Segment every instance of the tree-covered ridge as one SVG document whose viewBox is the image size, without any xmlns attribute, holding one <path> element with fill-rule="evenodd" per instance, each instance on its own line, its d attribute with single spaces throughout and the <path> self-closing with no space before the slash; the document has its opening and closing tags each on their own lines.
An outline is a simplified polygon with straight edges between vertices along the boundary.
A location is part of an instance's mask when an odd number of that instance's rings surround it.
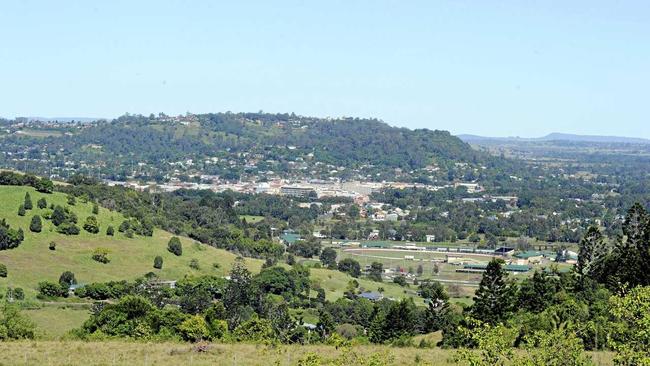
<svg viewBox="0 0 650 366">
<path fill-rule="evenodd" d="M 161 173 L 167 173 L 170 163 L 192 159 L 196 162 L 201 162 L 208 158 L 237 159 L 243 154 L 257 157 L 257 170 L 283 171 L 290 169 L 285 165 L 291 162 L 302 161 L 355 169 L 367 166 L 392 169 L 397 168 L 405 170 L 420 169 L 432 164 L 450 165 L 454 162 L 480 163 L 491 159 L 488 154 L 473 150 L 469 145 L 445 131 L 421 129 L 415 130 L 394 127 L 375 119 L 344 118 L 330 119 L 298 116 L 291 114 L 239 113 L 217 113 L 211 114 L 191 115 L 181 121 L 162 115 L 157 116 L 125 115 L 110 122 L 99 122 L 83 126 L 71 132 L 62 126 L 60 136 L 34 137 L 22 134 L 7 135 L 0 142 L 4 150 L 17 154 L 27 153 L 32 159 L 46 154 L 59 167 L 65 166 L 66 162 L 84 162 L 88 165 L 105 167 L 106 173 L 119 176 L 127 169 L 138 163 L 154 164 Z M 225 174 L 224 167 L 217 169 L 213 166 L 203 172 Z M 268 166 L 269 161 L 278 162 L 278 165 Z"/>
</svg>

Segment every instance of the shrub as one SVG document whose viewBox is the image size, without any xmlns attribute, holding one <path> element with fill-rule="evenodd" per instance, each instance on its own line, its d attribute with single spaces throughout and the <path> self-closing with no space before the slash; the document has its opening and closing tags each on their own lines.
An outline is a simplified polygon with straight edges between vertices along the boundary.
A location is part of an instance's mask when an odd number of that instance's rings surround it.
<svg viewBox="0 0 650 366">
<path fill-rule="evenodd" d="M 208 338 L 210 334 L 207 323 L 202 316 L 198 315 L 193 315 L 181 323 L 178 328 L 181 335 L 184 340 L 194 342 L 202 340 Z"/>
<path fill-rule="evenodd" d="M 105 264 L 110 262 L 110 260 L 108 256 L 110 252 L 108 249 L 104 248 L 98 248 L 94 250 L 92 255 L 92 259 L 98 262 L 103 263 Z"/>
<path fill-rule="evenodd" d="M 24 291 L 22 288 L 18 287 L 13 290 L 14 299 L 17 300 L 21 301 L 24 300 L 25 296 Z"/>
<path fill-rule="evenodd" d="M 262 342 L 273 340 L 275 337 L 272 327 L 271 322 L 267 319 L 260 318 L 254 315 L 252 318 L 238 326 L 234 331 L 235 340 L 241 341 Z"/>
<path fill-rule="evenodd" d="M 157 256 L 154 258 L 154 262 L 153 267 L 157 269 L 162 269 L 163 265 L 163 259 L 161 256 Z"/>
<path fill-rule="evenodd" d="M 131 228 L 131 225 L 129 220 L 125 220 L 119 225 L 118 230 L 120 232 L 125 232 Z"/>
<path fill-rule="evenodd" d="M 405 276 L 401 275 L 399 275 L 395 277 L 394 276 L 393 281 L 394 283 L 399 285 L 403 287 L 406 286 L 408 286 Z"/>
<path fill-rule="evenodd" d="M 47 202 L 45 198 L 43 197 L 37 201 L 37 207 L 40 209 L 45 209 L 47 206 Z"/>
<path fill-rule="evenodd" d="M 99 213 L 99 207 L 97 203 L 94 203 L 93 205 L 92 212 L 94 215 L 98 215 Z"/>
<path fill-rule="evenodd" d="M 25 207 L 23 204 L 21 204 L 18 209 L 18 215 L 21 216 L 25 216 L 26 212 Z"/>
<path fill-rule="evenodd" d="M 42 224 L 41 217 L 38 215 L 34 215 L 31 220 L 30 227 L 29 226 L 30 231 L 38 233 L 42 231 Z"/>
<path fill-rule="evenodd" d="M 52 181 L 48 179 L 43 178 L 36 182 L 37 183 L 33 186 L 38 192 L 45 193 L 52 193 L 54 188 L 54 185 Z"/>
<path fill-rule="evenodd" d="M 33 208 L 33 204 L 31 198 L 29 194 L 29 192 L 26 192 L 24 200 L 24 207 L 26 210 L 30 210 Z"/>
<path fill-rule="evenodd" d="M 68 195 L 67 200 L 68 205 L 76 205 L 76 198 L 72 195 Z"/>
<path fill-rule="evenodd" d="M 113 226 L 108 226 L 106 231 L 106 235 L 109 236 L 113 236 L 114 234 L 114 230 Z"/>
<path fill-rule="evenodd" d="M 189 264 L 189 267 L 196 270 L 199 270 L 200 266 L 199 267 L 199 263 L 197 259 L 192 259 Z"/>
<path fill-rule="evenodd" d="M 67 288 L 63 288 L 61 285 L 48 281 L 43 281 L 38 284 L 39 295 L 43 297 L 48 298 L 60 297 L 67 293 Z"/>
<path fill-rule="evenodd" d="M 35 325 L 31 320 L 20 313 L 18 305 L 5 304 L 2 309 L 2 313 L 0 316 L 0 340 L 13 339 L 33 339 L 35 335 Z"/>
<path fill-rule="evenodd" d="M 67 235 L 78 235 L 80 231 L 80 230 L 75 224 L 67 222 L 64 222 L 57 227 L 57 232 Z"/>
<path fill-rule="evenodd" d="M 179 238 L 174 236 L 169 240 L 168 245 L 168 251 L 176 255 L 177 256 L 181 256 L 182 254 L 182 245 Z"/>
<path fill-rule="evenodd" d="M 7 277 L 8 273 L 7 268 L 5 264 L 0 263 L 0 277 L 5 278 Z"/>
<path fill-rule="evenodd" d="M 68 288 L 69 286 L 77 283 L 74 273 L 70 271 L 64 271 L 60 276 L 59 280 L 59 284 L 63 287 L 64 287 Z"/>
<path fill-rule="evenodd" d="M 84 230 L 85 230 L 90 233 L 95 234 L 99 233 L 99 227 L 96 216 L 88 216 L 83 226 Z"/>
<path fill-rule="evenodd" d="M 56 250 L 56 242 L 52 241 L 49 244 L 49 249 L 53 251 Z"/>
</svg>

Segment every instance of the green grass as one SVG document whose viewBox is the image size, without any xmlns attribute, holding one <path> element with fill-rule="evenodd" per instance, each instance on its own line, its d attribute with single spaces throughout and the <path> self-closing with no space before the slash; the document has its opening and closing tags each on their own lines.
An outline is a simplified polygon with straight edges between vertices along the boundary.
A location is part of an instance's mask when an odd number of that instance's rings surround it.
<svg viewBox="0 0 650 366">
<path fill-rule="evenodd" d="M 20 131 L 19 130 L 19 134 L 28 136 L 33 137 L 45 138 L 46 137 L 59 137 L 63 135 L 61 131 L 44 129 L 24 129 Z"/>
<path fill-rule="evenodd" d="M 319 283 L 326 293 L 326 297 L 331 300 L 342 297 L 346 288 L 348 283 L 352 278 L 344 273 L 321 268 L 311 268 L 311 277 L 312 281 Z M 363 278 L 358 278 L 359 287 L 368 291 L 377 291 L 381 286 L 384 290 L 383 294 L 385 297 L 398 299 L 408 297 L 413 297 L 417 303 L 421 303 L 422 299 L 417 296 L 415 287 L 405 288 L 399 286 L 391 283 L 371 281 Z"/>
<path fill-rule="evenodd" d="M 244 219 L 248 222 L 246 223 L 253 224 L 261 221 L 265 218 L 263 216 L 245 215 L 240 215 L 239 217 L 240 219 Z"/>
<path fill-rule="evenodd" d="M 207 344 L 204 352 L 198 352 L 195 345 L 176 343 L 154 343 L 115 341 L 91 342 L 69 341 L 11 341 L 0 343 L 0 354 L 2 354 L 2 364 L 13 365 L 151 365 L 163 366 L 190 365 L 196 366 L 209 365 L 230 365 L 245 366 L 280 365 L 285 366 L 303 364 L 299 362 L 309 354 L 319 356 L 324 362 L 333 361 L 345 352 L 344 348 L 322 345 L 298 345 L 280 346 L 252 344 Z M 351 351 L 367 360 L 372 355 L 379 355 L 383 365 L 424 365 L 435 366 L 456 365 L 453 359 L 456 351 L 437 348 L 423 348 L 407 347 L 399 348 L 377 345 L 356 345 Z M 609 352 L 591 352 L 591 357 L 596 365 L 613 365 L 613 354 Z M 435 340 L 437 335 L 427 335 L 428 339 Z"/>
<path fill-rule="evenodd" d="M 48 305 L 40 308 L 25 310 L 24 314 L 31 318 L 37 326 L 37 337 L 40 339 L 58 339 L 72 329 L 80 327 L 88 318 L 90 314 L 88 306 L 54 305 Z"/>
</svg>

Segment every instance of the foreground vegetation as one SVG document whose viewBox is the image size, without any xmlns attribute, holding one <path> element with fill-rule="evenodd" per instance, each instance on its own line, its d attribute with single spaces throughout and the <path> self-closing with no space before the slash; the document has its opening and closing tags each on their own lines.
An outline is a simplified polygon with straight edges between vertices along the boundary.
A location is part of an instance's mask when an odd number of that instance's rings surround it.
<svg viewBox="0 0 650 366">
<path fill-rule="evenodd" d="M 330 364 L 341 365 L 353 364 L 340 362 L 347 360 L 357 362 L 361 359 L 366 362 L 357 364 L 370 365 L 419 365 L 440 366 L 457 364 L 455 360 L 455 350 L 425 349 L 411 347 L 395 348 L 373 345 L 357 345 L 352 349 L 323 345 L 281 346 L 254 344 L 209 344 L 193 345 L 174 343 L 146 343 L 115 341 L 93 342 L 65 341 L 15 341 L 13 342 L 0 342 L 0 352 L 3 356 L 3 363 L 22 365 L 155 365 L 163 366 L 182 365 L 231 365 L 244 366 L 281 365 L 285 366 Z M 612 354 L 600 352 L 590 355 L 597 365 L 613 365 Z"/>
</svg>

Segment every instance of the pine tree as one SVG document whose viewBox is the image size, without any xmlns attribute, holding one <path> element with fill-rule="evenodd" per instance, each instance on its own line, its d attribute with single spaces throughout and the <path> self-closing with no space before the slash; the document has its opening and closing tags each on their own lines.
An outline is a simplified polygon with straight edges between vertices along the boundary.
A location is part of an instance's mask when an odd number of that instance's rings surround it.
<svg viewBox="0 0 650 366">
<path fill-rule="evenodd" d="M 623 226 L 623 231 L 626 240 L 618 243 L 615 250 L 618 263 L 616 263 L 617 275 L 617 280 L 622 284 L 626 284 L 630 287 L 650 284 L 650 271 L 646 270 L 650 267 L 650 218 L 641 204 L 635 203 L 628 211 Z"/>
<path fill-rule="evenodd" d="M 33 208 L 33 204 L 31 198 L 29 194 L 29 192 L 26 192 L 24 200 L 24 207 L 26 210 L 30 210 Z"/>
<path fill-rule="evenodd" d="M 47 202 L 45 198 L 43 197 L 37 201 L 37 206 L 39 209 L 43 209 L 47 207 Z"/>
<path fill-rule="evenodd" d="M 602 259 L 607 255 L 607 250 L 602 235 L 597 227 L 591 225 L 579 244 L 579 251 L 577 264 L 575 270 L 581 278 L 581 282 L 584 282 L 585 277 L 593 277 L 597 267 Z"/>
<path fill-rule="evenodd" d="M 25 216 L 26 213 L 25 206 L 21 204 L 18 209 L 18 215 L 21 216 Z"/>
<path fill-rule="evenodd" d="M 471 313 L 475 318 L 490 324 L 495 324 L 504 321 L 512 310 L 514 298 L 515 287 L 507 281 L 507 273 L 503 267 L 503 260 L 494 258 L 488 264 L 474 298 L 474 304 L 471 309 Z"/>
<path fill-rule="evenodd" d="M 54 209 L 51 217 L 52 223 L 56 226 L 58 226 L 63 223 L 66 219 L 66 214 L 62 206 L 57 205 Z"/>
<path fill-rule="evenodd" d="M 30 227 L 29 226 L 30 231 L 38 233 L 41 232 L 42 228 L 42 223 L 41 219 L 39 215 L 34 215 L 31 220 Z"/>
</svg>

